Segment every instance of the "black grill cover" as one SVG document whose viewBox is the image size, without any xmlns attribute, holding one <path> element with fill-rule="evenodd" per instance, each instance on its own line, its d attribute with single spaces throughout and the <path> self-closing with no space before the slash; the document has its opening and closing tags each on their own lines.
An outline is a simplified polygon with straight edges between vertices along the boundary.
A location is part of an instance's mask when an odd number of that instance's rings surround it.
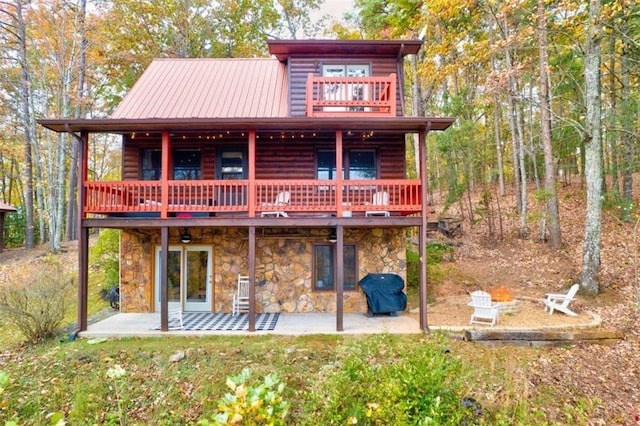
<svg viewBox="0 0 640 426">
<path fill-rule="evenodd" d="M 368 307 L 370 314 L 386 313 L 395 314 L 406 309 L 407 296 L 404 292 L 404 280 L 400 276 L 390 273 L 379 273 L 377 274 L 369 274 L 360 280 L 359 284 L 367 298 Z"/>
</svg>

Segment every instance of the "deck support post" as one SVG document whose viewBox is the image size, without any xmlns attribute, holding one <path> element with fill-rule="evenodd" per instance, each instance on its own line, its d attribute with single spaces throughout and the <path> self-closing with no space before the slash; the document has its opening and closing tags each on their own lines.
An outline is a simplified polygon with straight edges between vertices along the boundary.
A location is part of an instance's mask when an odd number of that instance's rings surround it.
<svg viewBox="0 0 640 426">
<path fill-rule="evenodd" d="M 83 227 L 79 227 L 78 242 L 78 257 L 79 261 L 78 282 L 78 309 L 77 314 L 78 318 L 77 331 L 86 331 L 88 326 L 88 265 L 89 233 L 89 228 Z M 79 219 L 79 223 L 81 223 L 83 219 Z"/>
<path fill-rule="evenodd" d="M 426 131 L 420 131 L 418 140 L 419 146 L 419 158 L 421 186 L 421 222 L 419 236 L 420 279 L 419 305 L 420 317 L 420 329 L 429 334 L 427 311 L 427 268 L 426 251 L 428 212 L 428 191 L 427 166 L 426 143 L 426 136 L 430 127 L 430 122 Z"/>
<path fill-rule="evenodd" d="M 78 151 L 79 155 L 78 162 L 77 203 L 77 224 L 78 246 L 78 297 L 77 316 L 78 318 L 77 331 L 86 331 L 88 327 L 88 260 L 89 238 L 89 228 L 84 227 L 83 223 L 86 218 L 86 214 L 84 211 L 85 201 L 85 185 L 88 174 L 88 132 L 82 132 L 80 138 L 75 138 L 81 145 Z"/>
<path fill-rule="evenodd" d="M 256 331 L 256 314 L 255 291 L 255 267 L 256 245 L 255 225 L 249 226 L 248 251 L 249 286 L 249 314 L 248 329 L 251 333 Z"/>
<path fill-rule="evenodd" d="M 344 329 L 343 325 L 344 309 L 344 250 L 343 227 L 341 224 L 336 227 L 336 234 L 337 238 L 335 250 L 336 262 L 335 260 L 336 268 L 336 291 L 337 295 L 336 308 L 336 330 L 341 333 Z"/>
<path fill-rule="evenodd" d="M 161 243 L 160 266 L 160 315 L 161 331 L 169 331 L 168 306 L 168 272 L 167 274 L 168 262 L 169 236 L 169 227 L 163 226 L 161 229 Z"/>
</svg>

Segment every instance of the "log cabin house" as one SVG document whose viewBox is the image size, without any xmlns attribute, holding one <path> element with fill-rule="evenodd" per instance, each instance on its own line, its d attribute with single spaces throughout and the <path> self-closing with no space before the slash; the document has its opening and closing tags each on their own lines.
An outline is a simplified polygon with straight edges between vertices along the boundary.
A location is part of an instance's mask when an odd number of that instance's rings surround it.
<svg viewBox="0 0 640 426">
<path fill-rule="evenodd" d="M 415 227 L 420 238 L 420 328 L 427 331 L 425 246 L 427 225 L 427 188 L 426 139 L 428 132 L 446 130 L 454 118 L 408 117 L 404 99 L 404 56 L 417 54 L 422 44 L 420 40 L 272 40 L 268 42 L 271 58 L 155 59 L 108 119 L 43 119 L 38 122 L 52 131 L 72 133 L 80 147 L 78 195 L 79 249 L 78 332 L 87 329 L 88 250 L 89 232 L 92 228 L 120 228 L 120 308 L 122 312 L 160 312 L 161 330 L 168 330 L 168 305 L 171 300 L 180 301 L 184 311 L 231 312 L 238 274 L 249 275 L 249 330 L 254 332 L 256 312 L 336 312 L 336 330 L 343 331 L 343 312 L 367 312 L 366 299 L 357 282 L 369 273 L 395 273 L 406 279 L 406 229 Z M 91 135 L 102 133 L 118 134 L 122 141 L 122 169 L 120 181 L 97 181 L 89 179 L 88 162 Z M 417 136 L 420 156 L 418 178 L 407 177 L 406 139 Z"/>
</svg>

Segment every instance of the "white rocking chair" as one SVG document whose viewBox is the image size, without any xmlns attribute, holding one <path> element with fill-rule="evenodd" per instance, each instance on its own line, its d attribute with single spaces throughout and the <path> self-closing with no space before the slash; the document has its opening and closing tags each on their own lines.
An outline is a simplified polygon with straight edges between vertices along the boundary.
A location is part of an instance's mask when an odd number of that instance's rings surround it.
<svg viewBox="0 0 640 426">
<path fill-rule="evenodd" d="M 168 302 L 168 312 L 169 330 L 178 330 L 184 328 L 183 319 L 183 312 L 182 307 L 180 301 L 176 301 L 172 302 Z"/>
<path fill-rule="evenodd" d="M 242 312 L 249 312 L 249 277 L 244 275 L 238 275 L 237 289 L 237 293 L 233 296 L 233 300 L 232 315 L 234 316 L 239 314 Z"/>
<path fill-rule="evenodd" d="M 470 324 L 476 324 L 489 325 L 493 326 L 497 324 L 499 311 L 497 305 L 492 303 L 490 294 L 486 292 L 478 290 L 471 293 L 471 302 L 467 305 L 475 309 L 471 316 Z"/>
<path fill-rule="evenodd" d="M 271 209 L 274 211 L 264 211 L 261 213 L 261 217 L 270 216 L 281 217 L 288 217 L 288 215 L 283 209 L 282 211 L 282 206 L 286 206 L 289 205 L 290 199 L 290 191 L 282 191 L 277 196 L 273 203 L 263 203 L 261 207 Z"/>
<path fill-rule="evenodd" d="M 366 203 L 366 205 L 371 206 L 387 206 L 389 203 L 389 194 L 384 191 L 380 191 L 373 194 L 371 203 Z M 377 215 L 386 217 L 390 217 L 390 212 L 385 210 L 369 210 L 365 212 L 365 217 L 373 216 Z"/>
<path fill-rule="evenodd" d="M 577 316 L 577 314 L 568 308 L 571 301 L 575 299 L 575 296 L 579 288 L 579 284 L 572 285 L 567 294 L 561 294 L 549 293 L 543 301 L 545 305 L 545 310 L 549 310 L 550 316 L 556 310 L 564 313 L 570 316 Z"/>
</svg>

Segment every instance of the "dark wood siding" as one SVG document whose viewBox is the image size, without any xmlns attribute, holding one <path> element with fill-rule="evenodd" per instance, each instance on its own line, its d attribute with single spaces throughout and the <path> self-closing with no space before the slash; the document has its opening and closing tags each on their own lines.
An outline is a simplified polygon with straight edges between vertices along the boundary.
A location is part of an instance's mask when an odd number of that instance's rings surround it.
<svg viewBox="0 0 640 426">
<path fill-rule="evenodd" d="M 140 159 L 140 154 L 143 149 L 161 149 L 161 142 L 152 140 L 133 140 L 126 138 L 124 143 L 123 156 L 123 180 L 141 180 L 140 172 L 141 168 Z M 216 146 L 211 143 L 207 143 L 196 141 L 180 141 L 172 144 L 172 148 L 200 148 L 202 153 L 203 180 L 212 180 L 216 178 L 215 174 L 216 154 Z"/>
<path fill-rule="evenodd" d="M 258 140 L 256 154 L 256 179 L 315 179 L 316 153 L 319 149 L 335 150 L 335 141 L 330 139 L 309 141 L 300 139 L 283 142 Z M 379 142 L 344 141 L 344 149 L 372 149 L 376 151 L 379 175 L 379 179 L 405 179 L 405 145 L 403 136 L 398 136 Z M 123 180 L 140 180 L 140 153 L 142 149 L 155 148 L 160 149 L 160 143 L 155 141 L 126 140 L 124 145 L 123 168 Z M 210 180 L 216 179 L 216 155 L 217 149 L 229 146 L 228 144 L 202 143 L 197 141 L 189 142 L 181 142 L 172 144 L 172 148 L 189 147 L 202 149 L 203 173 L 203 179 Z M 247 146 L 247 141 L 238 141 L 233 146 Z"/>
<path fill-rule="evenodd" d="M 347 64 L 352 65 L 365 64 L 369 64 L 371 68 L 371 76 L 377 77 L 386 76 L 392 73 L 398 73 L 398 64 L 396 58 L 382 57 L 364 57 L 342 58 L 328 57 L 324 58 L 310 57 L 290 57 L 288 65 L 289 71 L 290 114 L 293 116 L 304 116 L 306 111 L 306 82 L 308 73 L 313 73 L 318 76 L 322 76 L 322 68 L 324 64 Z M 398 80 L 396 96 L 397 108 L 397 116 L 404 116 L 403 105 L 401 95 L 403 78 L 398 74 Z"/>
</svg>

